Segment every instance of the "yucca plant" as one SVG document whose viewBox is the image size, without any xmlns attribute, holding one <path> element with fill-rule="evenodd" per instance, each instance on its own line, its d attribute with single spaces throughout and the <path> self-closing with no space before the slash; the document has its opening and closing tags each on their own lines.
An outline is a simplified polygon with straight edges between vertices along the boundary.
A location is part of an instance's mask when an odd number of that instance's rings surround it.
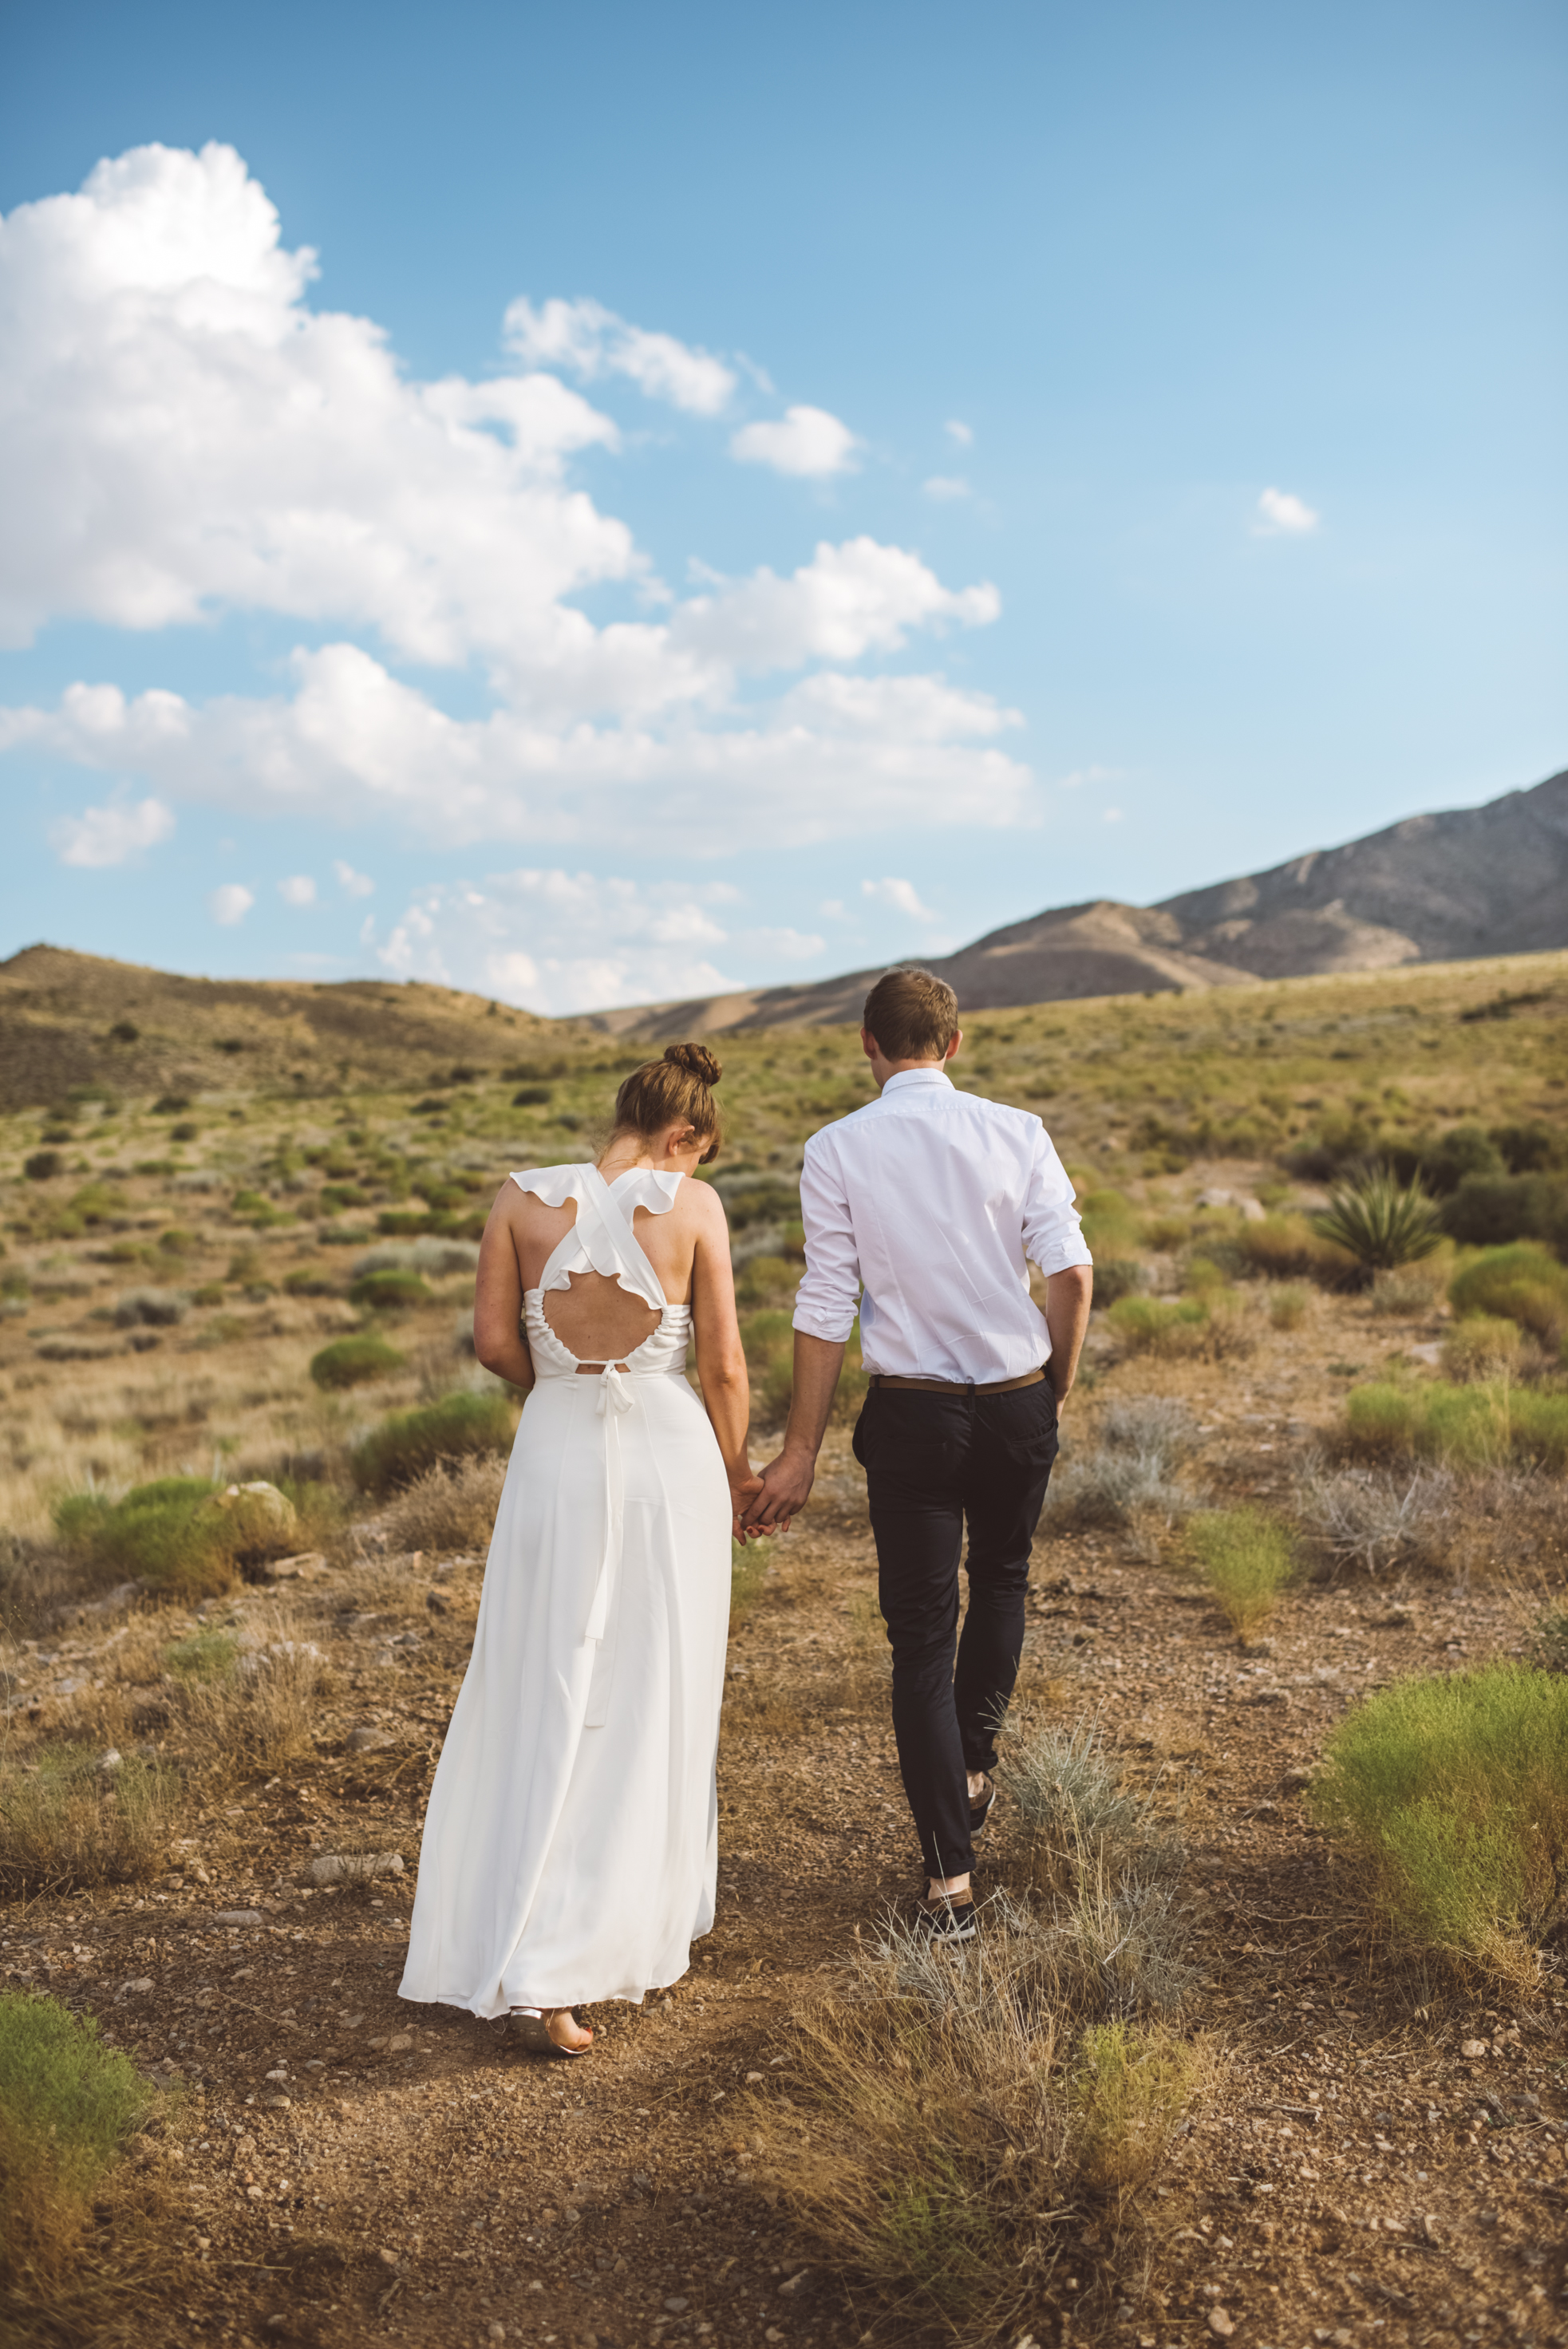
<svg viewBox="0 0 1568 2349">
<path fill-rule="evenodd" d="M 1415 1184 L 1403 1186 L 1386 1166 L 1376 1164 L 1332 1191 L 1330 1206 L 1311 1218 L 1317 1235 L 1349 1251 L 1367 1270 L 1392 1269 L 1432 1254 L 1442 1237 L 1436 1204 Z"/>
</svg>

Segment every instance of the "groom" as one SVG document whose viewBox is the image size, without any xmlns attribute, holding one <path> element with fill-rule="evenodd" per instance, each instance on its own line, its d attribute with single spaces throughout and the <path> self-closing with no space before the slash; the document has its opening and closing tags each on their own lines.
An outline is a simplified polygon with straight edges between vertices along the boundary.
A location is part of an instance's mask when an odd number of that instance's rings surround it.
<svg viewBox="0 0 1568 2349">
<path fill-rule="evenodd" d="M 962 1943 L 976 1934 L 971 1844 L 995 1800 L 996 1737 L 1019 1669 L 1032 1540 L 1056 1454 L 1058 1409 L 1072 1388 L 1088 1316 L 1093 1275 L 1069 1181 L 1038 1117 L 956 1090 L 945 1071 L 962 1043 L 953 990 L 923 968 L 898 968 L 878 979 L 864 1003 L 862 1041 L 880 1097 L 807 1142 L 801 1180 L 806 1266 L 794 1312 L 794 1396 L 783 1447 L 747 1516 L 760 1528 L 786 1526 L 806 1502 L 858 1300 L 861 1350 L 871 1389 L 855 1431 L 854 1452 L 865 1469 L 879 1570 L 879 1603 L 893 1650 L 893 1715 L 900 1767 L 928 1876 L 922 1920 L 935 1940 Z M 969 1601 L 954 1668 L 961 1547 L 967 1518 Z M 1030 1299 L 1026 1257 L 1046 1277 L 1044 1316 Z"/>
</svg>

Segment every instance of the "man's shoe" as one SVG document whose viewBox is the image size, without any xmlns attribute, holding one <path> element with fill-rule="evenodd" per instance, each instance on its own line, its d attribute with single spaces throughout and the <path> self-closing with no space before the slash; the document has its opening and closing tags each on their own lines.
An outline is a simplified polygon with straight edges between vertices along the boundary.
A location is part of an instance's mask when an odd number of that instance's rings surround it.
<svg viewBox="0 0 1568 2349">
<path fill-rule="evenodd" d="M 980 1834 L 987 1823 L 997 1796 L 997 1789 L 990 1775 L 985 1775 L 982 1794 L 978 1799 L 971 1797 L 970 1801 L 970 1831 L 971 1839 Z"/>
<path fill-rule="evenodd" d="M 953 1899 L 941 1896 L 921 1902 L 917 1926 L 931 1942 L 945 1946 L 957 1946 L 977 1940 L 979 1931 L 976 1904 L 971 1897 L 966 1895 Z"/>
</svg>

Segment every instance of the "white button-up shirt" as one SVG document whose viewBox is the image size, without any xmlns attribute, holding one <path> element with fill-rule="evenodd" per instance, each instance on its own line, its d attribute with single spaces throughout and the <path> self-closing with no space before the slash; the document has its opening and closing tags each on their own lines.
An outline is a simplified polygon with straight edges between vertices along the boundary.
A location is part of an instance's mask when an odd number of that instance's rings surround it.
<svg viewBox="0 0 1568 2349">
<path fill-rule="evenodd" d="M 849 1337 L 858 1302 L 862 1359 L 868 1371 L 987 1384 L 1018 1376 L 1044 1364 L 1052 1350 L 1047 1324 L 1029 1294 L 1028 1257 L 1046 1275 L 1093 1261 L 1082 1235 L 1072 1185 L 1038 1116 L 960 1092 L 939 1066 L 898 1071 L 888 1079 L 878 1099 L 815 1134 L 805 1145 L 801 1187 L 806 1265 L 793 1316 L 795 1330 L 835 1342 Z"/>
</svg>

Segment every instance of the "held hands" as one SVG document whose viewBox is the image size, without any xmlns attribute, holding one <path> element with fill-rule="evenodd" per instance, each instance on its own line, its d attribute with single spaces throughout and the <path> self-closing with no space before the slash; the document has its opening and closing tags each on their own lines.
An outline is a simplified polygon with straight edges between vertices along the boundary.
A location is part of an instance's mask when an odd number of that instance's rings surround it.
<svg viewBox="0 0 1568 2349">
<path fill-rule="evenodd" d="M 753 1537 L 787 1529 L 794 1516 L 805 1507 L 815 1480 L 815 1455 L 787 1449 L 766 1467 L 759 1482 L 760 1495 L 748 1507 L 746 1530 Z"/>
<path fill-rule="evenodd" d="M 743 1544 L 750 1537 L 758 1537 L 765 1528 L 746 1524 L 747 1515 L 763 1491 L 763 1479 L 747 1464 L 743 1473 L 731 1475 L 729 1480 L 732 1506 L 732 1538 Z"/>
</svg>

